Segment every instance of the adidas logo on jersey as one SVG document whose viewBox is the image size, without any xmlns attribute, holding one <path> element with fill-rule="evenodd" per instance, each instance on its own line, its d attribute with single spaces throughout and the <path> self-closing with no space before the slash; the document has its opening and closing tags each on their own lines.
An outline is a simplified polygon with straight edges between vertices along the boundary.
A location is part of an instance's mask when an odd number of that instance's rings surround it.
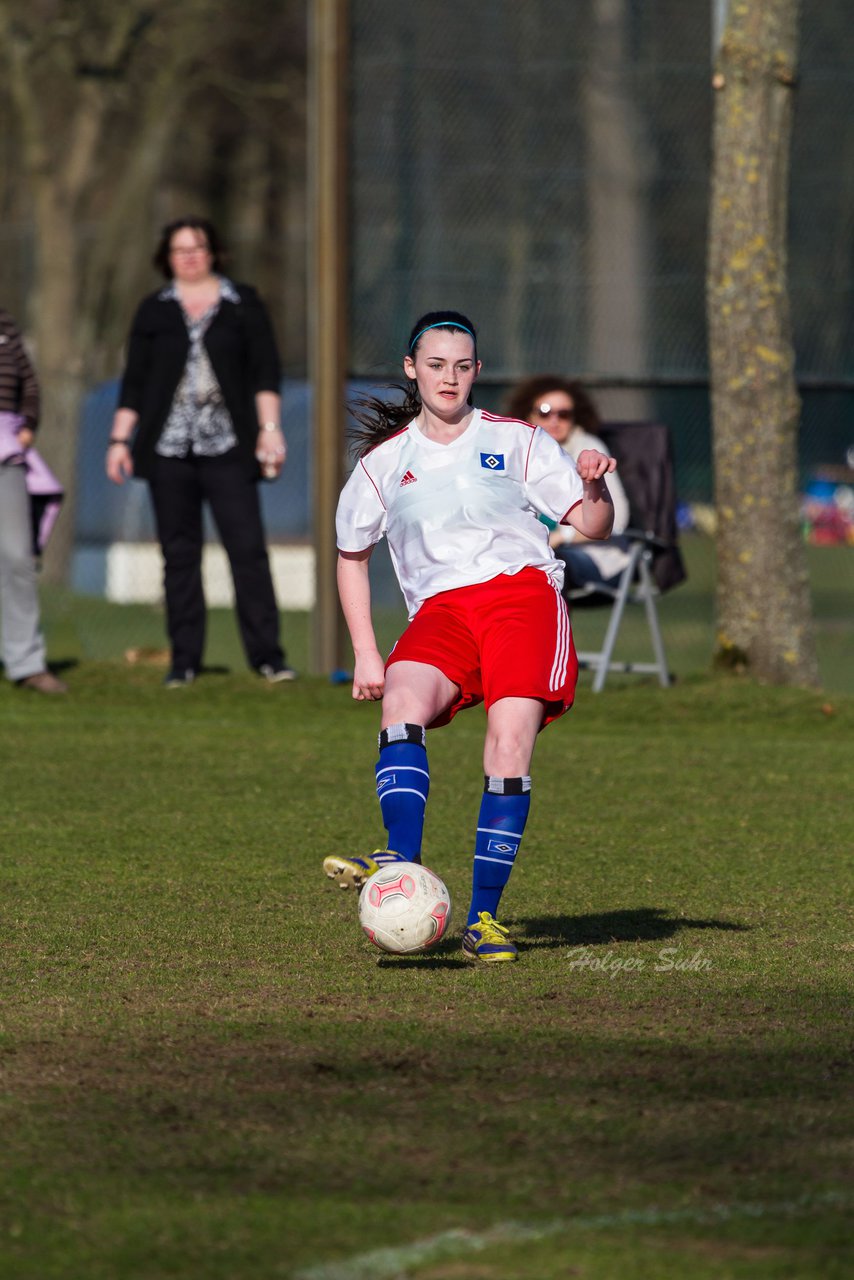
<svg viewBox="0 0 854 1280">
<path fill-rule="evenodd" d="M 409 469 L 400 481 L 400 487 L 416 482 L 417 478 Z"/>
</svg>

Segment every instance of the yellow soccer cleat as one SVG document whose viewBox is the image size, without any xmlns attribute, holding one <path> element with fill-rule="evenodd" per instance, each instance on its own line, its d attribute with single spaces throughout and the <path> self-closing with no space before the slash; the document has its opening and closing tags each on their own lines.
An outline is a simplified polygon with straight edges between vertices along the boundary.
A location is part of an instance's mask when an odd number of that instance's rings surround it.
<svg viewBox="0 0 854 1280">
<path fill-rule="evenodd" d="M 323 869 L 327 877 L 337 882 L 340 888 L 361 890 L 362 886 L 367 879 L 382 867 L 391 863 L 410 861 L 402 855 L 390 850 L 378 849 L 370 855 L 352 858 L 335 855 L 327 856 L 323 862 Z"/>
<path fill-rule="evenodd" d="M 487 912 L 480 912 L 476 923 L 467 926 L 463 936 L 462 947 L 464 958 L 484 963 L 495 963 L 515 961 L 518 955 L 517 947 L 509 938 L 509 930 L 498 922 Z"/>
</svg>

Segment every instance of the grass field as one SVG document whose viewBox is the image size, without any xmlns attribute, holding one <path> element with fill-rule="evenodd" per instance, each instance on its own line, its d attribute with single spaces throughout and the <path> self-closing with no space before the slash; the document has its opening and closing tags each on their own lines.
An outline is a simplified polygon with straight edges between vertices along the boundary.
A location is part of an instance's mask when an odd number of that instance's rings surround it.
<svg viewBox="0 0 854 1280">
<path fill-rule="evenodd" d="M 160 648 L 164 643 L 162 608 L 139 605 L 119 608 L 98 599 L 76 597 L 50 590 L 44 592 L 44 613 L 51 658 L 61 661 L 119 660 L 130 647 Z M 689 678 L 709 668 L 715 646 L 714 599 L 715 558 L 712 541 L 700 536 L 686 536 L 681 543 L 689 575 L 685 583 L 661 599 L 659 606 L 669 665 L 678 678 Z M 824 688 L 833 693 L 854 693 L 854 549 L 842 547 L 806 548 L 813 591 L 816 644 Z M 207 661 L 213 666 L 242 670 L 244 663 L 232 610 L 214 609 L 211 618 Z M 650 660 L 652 653 L 642 609 L 627 610 L 615 655 L 619 659 Z M 305 671 L 311 644 L 307 614 L 286 615 L 284 629 L 290 657 L 298 668 Z M 600 648 L 607 620 L 606 610 L 578 610 L 573 622 L 578 649 Z M 382 641 L 388 648 L 399 634 L 406 619 L 402 608 L 383 611 L 379 627 Z M 608 679 L 620 684 L 619 676 Z"/>
<path fill-rule="evenodd" d="M 73 604 L 55 598 L 51 652 L 88 659 L 69 669 L 72 695 L 55 701 L 0 687 L 2 778 L 0 889 L 0 1274 L 7 1280 L 268 1280 L 557 1280 L 561 1278 L 848 1277 L 851 1203 L 851 768 L 854 697 L 762 688 L 689 673 L 668 692 L 639 682 L 589 694 L 539 742 L 529 833 L 501 912 L 523 948 L 520 963 L 493 971 L 467 967 L 458 950 L 479 794 L 482 712 L 473 710 L 430 740 L 433 785 L 425 857 L 447 879 L 457 910 L 456 928 L 435 954 L 385 958 L 359 936 L 353 900 L 323 879 L 318 862 L 326 850 L 369 849 L 381 839 L 372 784 L 377 713 L 320 678 L 270 689 L 239 669 L 208 674 L 188 690 L 162 691 L 161 670 L 73 654 Z M 230 639 L 216 618 L 212 665 L 228 665 Z M 296 657 L 307 641 L 288 619 Z M 104 634 L 127 626 L 104 611 Z"/>
</svg>

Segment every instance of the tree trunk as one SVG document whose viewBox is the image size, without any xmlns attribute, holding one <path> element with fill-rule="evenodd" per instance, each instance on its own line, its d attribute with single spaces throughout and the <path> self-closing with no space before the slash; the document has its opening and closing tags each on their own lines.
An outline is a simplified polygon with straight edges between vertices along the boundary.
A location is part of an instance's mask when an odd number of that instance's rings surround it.
<svg viewBox="0 0 854 1280">
<path fill-rule="evenodd" d="M 593 0 L 590 16 L 591 57 L 583 83 L 583 103 L 587 157 L 587 224 L 590 291 L 587 316 L 588 334 L 587 366 L 593 373 L 640 375 L 646 371 L 649 328 L 647 284 L 650 274 L 650 240 L 648 228 L 648 188 L 654 162 L 641 115 L 631 93 L 632 58 L 629 44 L 630 6 L 627 0 Z M 649 396 L 640 390 L 612 390 L 601 395 L 601 406 L 610 417 L 645 418 L 649 413 Z"/>
<path fill-rule="evenodd" d="M 758 0 L 731 8 L 715 70 L 714 146 L 707 295 L 712 393 L 713 448 L 718 525 L 717 664 L 746 670 L 770 684 L 818 684 L 808 577 L 798 511 L 797 434 L 800 407 L 795 382 L 786 276 L 787 185 L 797 41 L 797 0 Z"/>
<path fill-rule="evenodd" d="M 73 551 L 76 504 L 76 464 L 80 409 L 84 392 L 82 321 L 77 304 L 79 293 L 79 253 L 73 225 L 73 214 L 49 177 L 36 179 L 35 215 L 39 252 L 36 280 L 35 330 L 36 368 L 42 393 L 41 420 L 38 441 L 39 450 L 62 481 L 65 491 L 63 510 L 50 543 L 44 566 L 45 578 L 55 582 L 67 582 Z"/>
</svg>

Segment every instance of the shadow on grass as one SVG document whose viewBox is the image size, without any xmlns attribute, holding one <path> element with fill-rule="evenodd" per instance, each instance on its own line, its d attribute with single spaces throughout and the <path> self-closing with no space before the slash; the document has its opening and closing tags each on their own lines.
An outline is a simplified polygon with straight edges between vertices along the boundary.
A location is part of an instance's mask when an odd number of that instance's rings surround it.
<svg viewBox="0 0 854 1280">
<path fill-rule="evenodd" d="M 409 956 L 405 955 L 398 956 L 390 955 L 380 956 L 377 963 L 379 968 L 412 968 L 438 970 L 444 970 L 460 968 L 471 968 L 471 964 L 460 957 L 458 949 L 460 944 L 456 943 L 457 955 L 450 954 L 444 955 L 434 951 Z"/>
<path fill-rule="evenodd" d="M 749 926 L 732 921 L 712 919 L 697 919 L 672 915 L 665 908 L 651 907 L 638 908 L 575 916 L 546 916 L 524 917 L 519 921 L 526 933 L 526 949 L 542 949 L 582 945 L 605 945 L 620 942 L 655 941 L 670 938 L 685 930 L 709 929 L 739 932 L 749 931 Z"/>
<path fill-rule="evenodd" d="M 651 907 L 638 908 L 576 916 L 533 916 L 520 918 L 518 922 L 523 932 L 522 942 L 525 950 L 550 949 L 582 945 L 610 945 L 621 942 L 658 941 L 671 938 L 685 930 L 709 929 L 733 932 L 749 932 L 749 926 L 732 921 L 713 919 L 697 919 L 672 915 L 665 908 Z M 440 970 L 471 968 L 471 964 L 461 957 L 458 937 L 445 937 L 437 946 L 426 952 L 409 955 L 380 954 L 377 958 L 378 968 L 411 968 Z"/>
<path fill-rule="evenodd" d="M 49 670 L 54 674 L 60 677 L 77 668 L 80 664 L 79 660 L 75 658 L 67 658 L 54 661 L 54 660 L 49 661 L 47 665 Z"/>
</svg>

